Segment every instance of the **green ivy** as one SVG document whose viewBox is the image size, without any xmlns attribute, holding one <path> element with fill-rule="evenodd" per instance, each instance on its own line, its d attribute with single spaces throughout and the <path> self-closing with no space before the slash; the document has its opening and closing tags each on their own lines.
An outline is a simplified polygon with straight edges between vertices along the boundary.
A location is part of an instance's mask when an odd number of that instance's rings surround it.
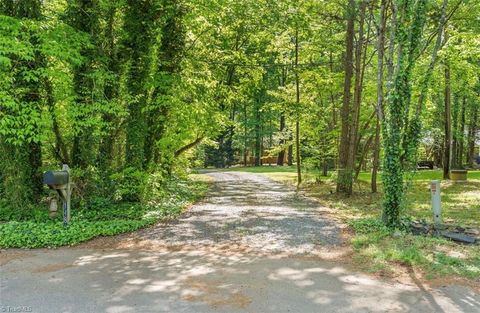
<svg viewBox="0 0 480 313">
<path fill-rule="evenodd" d="M 405 133 L 408 129 L 412 92 L 412 71 L 415 65 L 418 54 L 418 50 L 422 37 L 422 32 L 426 19 L 426 0 L 414 2 L 406 0 L 397 0 L 396 5 L 399 10 L 398 15 L 398 22 L 395 30 L 399 52 L 397 61 L 398 67 L 394 77 L 393 85 L 387 98 L 387 110 L 384 134 L 384 169 L 382 176 L 384 187 L 383 220 L 388 227 L 397 227 L 400 222 L 401 212 L 405 204 L 404 199 L 405 188 L 404 183 L 404 175 L 405 171 L 403 160 L 413 160 L 416 153 L 416 146 L 402 141 Z M 412 127 L 420 133 L 420 124 L 414 118 Z M 405 150 L 405 146 L 411 148 Z"/>
<path fill-rule="evenodd" d="M 46 209 L 22 210 L 14 210 L 4 207 L 0 207 L 0 248 L 27 248 L 56 247 L 66 245 L 73 245 L 100 236 L 110 236 L 133 231 L 152 224 L 161 219 L 173 217 L 181 213 L 183 208 L 203 195 L 207 189 L 207 185 L 203 183 L 178 179 L 173 179 L 164 182 L 160 188 L 152 189 L 152 195 L 147 204 L 121 202 L 117 203 L 105 198 L 93 198 L 78 208 L 73 207 L 71 222 L 67 227 L 63 226 L 60 214 L 54 218 L 50 218 Z"/>
</svg>

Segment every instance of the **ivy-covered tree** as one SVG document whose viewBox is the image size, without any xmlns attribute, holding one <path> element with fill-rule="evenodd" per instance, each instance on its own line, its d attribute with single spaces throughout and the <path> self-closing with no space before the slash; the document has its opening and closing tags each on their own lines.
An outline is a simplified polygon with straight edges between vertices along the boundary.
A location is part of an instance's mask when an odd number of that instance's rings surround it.
<svg viewBox="0 0 480 313">
<path fill-rule="evenodd" d="M 45 70 L 45 58 L 40 48 L 40 21 L 42 17 L 42 1 L 15 1 L 3 1 L 1 8 L 1 18 L 3 45 L 1 69 L 2 90 L 0 96 L 0 142 L 3 158 L 1 165 L 2 179 L 4 196 L 14 205 L 28 206 L 39 199 L 43 188 L 41 168 L 42 164 L 41 130 L 43 126 L 42 115 L 42 76 Z"/>
<path fill-rule="evenodd" d="M 152 0 L 127 0 L 126 4 L 124 22 L 124 27 L 125 36 L 123 44 L 123 57 L 122 61 L 128 63 L 128 67 L 126 77 L 126 86 L 128 93 L 128 114 L 126 136 L 126 162 L 127 166 L 140 170 L 145 168 L 145 143 L 147 130 L 147 122 L 145 114 L 145 108 L 149 98 L 148 89 L 148 84 L 154 63 L 153 60 L 153 54 L 157 32 L 163 12 L 163 5 L 162 1 Z"/>
</svg>

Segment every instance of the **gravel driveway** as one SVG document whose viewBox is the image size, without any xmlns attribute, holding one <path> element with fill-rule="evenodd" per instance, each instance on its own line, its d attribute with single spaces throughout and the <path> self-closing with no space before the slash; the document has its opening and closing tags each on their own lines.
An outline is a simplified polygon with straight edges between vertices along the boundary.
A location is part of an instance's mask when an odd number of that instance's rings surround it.
<svg viewBox="0 0 480 313">
<path fill-rule="evenodd" d="M 146 229 L 126 235 L 98 239 L 74 248 L 0 251 L 0 312 L 142 313 L 173 312 L 195 313 L 236 312 L 276 313 L 287 312 L 343 312 L 347 313 L 368 312 L 480 312 L 480 295 L 469 288 L 452 285 L 431 289 L 423 285 L 413 272 L 410 280 L 399 282 L 384 280 L 357 272 L 348 266 L 349 251 L 342 244 L 339 227 L 328 215 L 328 209 L 321 207 L 313 200 L 297 195 L 292 189 L 259 175 L 237 172 L 214 172 L 209 174 L 215 181 L 213 189 L 203 202 L 195 205 L 176 221 L 158 224 Z M 347 253 L 335 256 L 340 250 Z"/>
<path fill-rule="evenodd" d="M 312 253 L 316 250 L 341 244 L 339 228 L 333 220 L 329 219 L 317 202 L 299 195 L 292 189 L 263 176 L 241 172 L 215 172 L 207 174 L 216 182 L 204 201 L 192 207 L 187 213 L 177 220 L 162 227 L 154 227 L 143 230 L 135 234 L 138 239 L 143 240 L 155 241 L 171 246 L 177 245 L 182 246 L 239 245 L 251 251 L 296 254 Z"/>
</svg>

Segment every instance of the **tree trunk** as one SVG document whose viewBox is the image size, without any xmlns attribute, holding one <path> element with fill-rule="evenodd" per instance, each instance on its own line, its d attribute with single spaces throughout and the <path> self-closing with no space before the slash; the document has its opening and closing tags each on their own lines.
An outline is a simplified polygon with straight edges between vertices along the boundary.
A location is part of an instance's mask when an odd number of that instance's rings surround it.
<svg viewBox="0 0 480 313">
<path fill-rule="evenodd" d="M 55 101 L 53 93 L 53 88 L 51 83 L 47 77 L 44 81 L 44 85 L 45 87 L 48 110 L 52 120 L 52 130 L 54 134 L 55 138 L 55 154 L 58 161 L 63 164 L 70 164 L 70 160 L 67 147 L 64 140 L 60 130 L 60 127 L 58 123 L 55 111 Z"/>
<path fill-rule="evenodd" d="M 291 143 L 288 147 L 288 149 L 287 162 L 288 166 L 292 166 L 293 164 L 293 146 Z M 292 140 L 291 136 L 290 139 L 291 140 Z"/>
<path fill-rule="evenodd" d="M 146 119 L 147 127 L 147 133 L 145 134 L 144 161 L 143 167 L 146 168 L 153 163 L 161 162 L 162 167 L 169 168 L 175 156 L 171 157 L 171 151 L 160 151 L 156 148 L 157 142 L 163 138 L 167 128 L 167 122 L 169 118 L 170 107 L 170 103 L 164 99 L 171 95 L 173 87 L 177 79 L 177 75 L 181 70 L 182 59 L 184 55 L 186 31 L 184 25 L 184 21 L 185 9 L 179 0 L 169 0 L 164 2 L 166 19 L 161 29 L 161 40 L 157 55 L 158 67 L 155 74 L 162 79 L 162 84 L 153 89 L 151 102 L 155 103 L 154 108 L 149 111 Z M 231 142 L 230 129 L 226 140 L 227 145 Z M 230 166 L 231 160 L 227 157 L 227 164 Z M 165 153 L 166 157 L 162 158 Z"/>
<path fill-rule="evenodd" d="M 451 145 L 451 136 L 452 138 L 451 129 L 451 95 L 450 72 L 450 68 L 448 64 L 446 64 L 444 73 L 445 77 L 444 105 L 444 118 L 445 130 L 444 137 L 445 135 L 444 142 L 444 149 L 443 172 L 443 179 L 450 179 Z"/>
<path fill-rule="evenodd" d="M 453 100 L 452 113 L 452 141 L 451 162 L 451 166 L 454 170 L 459 168 L 458 160 L 459 132 L 459 120 L 458 122 L 459 114 L 459 98 L 458 94 L 453 95 L 454 102 Z"/>
<path fill-rule="evenodd" d="M 279 143 L 282 147 L 282 150 L 279 152 L 277 161 L 277 165 L 282 166 L 283 166 L 285 162 L 285 158 L 286 150 L 284 146 L 285 145 L 287 141 L 284 133 L 286 129 L 286 123 L 285 112 L 282 111 L 280 115 L 280 131 L 282 138 Z M 281 71 L 281 75 L 279 77 L 279 85 L 280 87 L 284 87 L 286 83 L 288 75 L 288 72 L 286 67 L 282 67 Z M 292 164 L 287 164 L 290 165 Z"/>
<path fill-rule="evenodd" d="M 348 0 L 347 17 L 346 40 L 346 53 L 344 61 L 345 78 L 344 83 L 344 91 L 343 102 L 341 112 L 341 123 L 342 121 L 339 154 L 338 174 L 336 190 L 340 193 L 344 193 L 348 195 L 352 194 L 352 168 L 347 167 L 349 163 L 350 123 L 352 122 L 350 113 L 351 101 L 351 89 L 353 73 L 353 55 L 354 37 L 355 5 L 355 0 Z"/>
<path fill-rule="evenodd" d="M 375 133 L 373 152 L 373 158 L 371 182 L 371 189 L 372 193 L 377 193 L 377 177 L 380 164 L 380 142 L 381 124 L 383 121 L 383 103 L 384 93 L 383 89 L 384 71 L 385 38 L 386 14 L 387 0 L 381 0 L 380 17 L 379 19 L 377 48 L 378 52 L 377 59 L 378 57 L 377 70 L 377 98 L 376 111 L 377 115 Z"/>
<path fill-rule="evenodd" d="M 144 110 L 148 98 L 146 84 L 151 73 L 152 55 L 151 50 L 154 44 L 155 35 L 155 28 L 158 12 L 153 6 L 151 2 L 147 4 L 143 1 L 127 0 L 127 5 L 125 10 L 124 29 L 127 38 L 123 44 L 130 64 L 126 79 L 126 85 L 130 98 L 127 108 L 129 114 L 127 119 L 126 134 L 126 166 L 139 170 L 143 170 L 145 162 L 145 135 L 147 132 L 146 118 Z"/>
<path fill-rule="evenodd" d="M 359 137 L 358 133 L 359 129 L 360 115 L 362 95 L 363 81 L 363 70 L 365 66 L 366 59 L 362 60 L 363 52 L 362 54 L 364 43 L 364 29 L 365 13 L 367 2 L 363 0 L 360 4 L 360 18 L 357 44 L 355 50 L 355 83 L 353 103 L 351 111 L 352 118 L 351 119 L 349 139 L 349 144 L 347 166 L 348 171 L 354 172 L 355 168 L 355 163 L 359 146 Z M 355 180 L 358 175 L 356 172 L 354 176 Z"/>
<path fill-rule="evenodd" d="M 255 166 L 260 166 L 261 164 L 261 139 L 262 141 L 261 134 L 261 119 L 260 106 L 258 96 L 255 102 Z"/>
<path fill-rule="evenodd" d="M 296 159 L 297 177 L 297 190 L 302 182 L 301 167 L 301 161 L 300 140 L 300 86 L 298 68 L 298 62 L 299 58 L 298 56 L 299 52 L 298 35 L 299 35 L 298 30 L 298 25 L 295 34 L 295 74 L 296 96 L 296 111 L 295 136 Z"/>
<path fill-rule="evenodd" d="M 466 112 L 466 98 L 464 95 L 462 101 L 462 106 L 460 115 L 460 119 L 459 140 L 458 154 L 457 158 L 459 167 L 462 168 L 464 164 L 464 160 L 465 140 L 465 134 Z"/>
<path fill-rule="evenodd" d="M 420 0 L 415 2 L 401 2 L 400 20 L 395 22 L 392 26 L 398 34 L 397 57 L 397 63 L 394 75 L 393 84 L 389 86 L 388 109 L 388 118 L 384 124 L 383 138 L 384 144 L 383 175 L 384 197 L 382 217 L 385 224 L 390 227 L 394 227 L 398 225 L 400 220 L 401 209 L 404 202 L 404 170 L 402 164 L 402 158 L 403 154 L 402 147 L 402 133 L 406 132 L 405 125 L 405 116 L 408 111 L 410 104 L 412 89 L 411 85 L 412 75 L 412 71 L 417 59 L 417 50 L 423 36 L 423 29 L 425 22 L 427 0 Z"/>
<path fill-rule="evenodd" d="M 243 164 L 245 168 L 247 165 L 247 156 L 248 150 L 247 143 L 248 145 L 247 134 L 247 125 L 248 111 L 247 102 L 244 103 L 243 112 L 244 123 L 243 128 L 243 137 L 244 135 L 243 142 Z"/>
<path fill-rule="evenodd" d="M 377 180 L 378 172 L 380 164 L 380 132 L 381 134 L 380 127 L 380 120 L 377 116 L 377 119 L 375 131 L 375 135 L 373 153 L 372 175 L 371 180 L 371 189 L 372 193 L 376 193 L 377 191 Z"/>
<path fill-rule="evenodd" d="M 392 90 L 393 86 L 394 66 L 395 44 L 396 44 L 397 28 L 396 26 L 398 22 L 397 20 L 398 10 L 397 1 L 391 1 L 391 11 L 392 9 L 391 25 L 389 35 L 388 51 L 386 59 L 387 65 L 386 63 L 387 73 L 387 81 L 386 88 L 387 86 L 386 94 L 388 95 Z M 384 13 L 385 23 L 386 21 L 386 8 Z"/>
<path fill-rule="evenodd" d="M 410 123 L 406 122 L 409 128 L 405 127 L 402 146 L 404 150 L 402 161 L 402 166 L 409 165 L 412 170 L 416 169 L 416 158 L 422 127 L 422 113 L 426 100 L 433 71 L 437 60 L 438 52 L 442 46 L 448 39 L 447 35 L 443 36 L 446 21 L 447 13 L 448 0 L 443 0 L 442 5 L 440 18 L 437 29 L 437 37 L 435 45 L 432 51 L 430 62 L 426 72 L 423 76 L 420 83 L 421 88 L 416 107 L 415 113 Z M 422 2 L 426 4 L 425 0 Z M 414 54 L 413 57 L 417 57 Z"/>
<path fill-rule="evenodd" d="M 374 137 L 372 134 L 366 141 L 364 147 L 360 156 L 360 161 L 359 159 L 358 165 L 355 171 L 355 174 L 354 177 L 356 181 L 358 178 L 363 165 L 366 159 L 366 156 L 369 150 Z"/>
<path fill-rule="evenodd" d="M 119 78 L 120 76 L 120 68 L 118 57 L 118 39 L 115 30 L 115 24 L 117 21 L 115 17 L 118 9 L 116 4 L 110 3 L 107 13 L 104 43 L 105 47 L 103 52 L 108 61 L 107 63 L 108 69 L 112 76 L 104 88 L 104 93 L 106 101 L 113 102 L 118 95 L 120 86 Z M 108 112 L 103 114 L 102 119 L 105 126 L 103 130 L 104 134 L 100 140 L 97 161 L 100 173 L 103 177 L 104 181 L 108 179 L 114 159 L 114 151 L 115 137 L 118 132 L 120 122 L 116 115 Z"/>
<path fill-rule="evenodd" d="M 327 177 L 328 175 L 328 160 L 325 156 L 322 161 L 322 176 Z"/>
<path fill-rule="evenodd" d="M 470 167 L 474 167 L 475 163 L 475 153 L 476 135 L 478 130 L 479 108 L 478 106 L 475 106 L 473 110 L 472 109 L 471 117 L 469 125 L 468 138 L 468 146 L 467 163 L 468 163 Z"/>
<path fill-rule="evenodd" d="M 284 164 L 285 154 L 285 150 L 283 146 L 285 144 L 285 140 L 283 139 L 280 140 L 280 145 L 282 146 L 282 150 L 278 153 L 277 161 L 277 165 L 279 166 L 283 166 Z M 285 116 L 283 112 L 282 112 L 280 116 L 280 124 L 279 131 L 282 136 L 285 129 Z"/>
<path fill-rule="evenodd" d="M 66 13 L 68 24 L 81 33 L 86 33 L 91 35 L 91 41 L 89 45 L 83 45 L 80 52 L 84 60 L 82 63 L 74 68 L 73 77 L 73 88 L 75 92 L 75 100 L 78 112 L 80 112 L 75 118 L 73 127 L 76 131 L 74 136 L 72 150 L 70 154 L 72 162 L 71 166 L 85 169 L 88 165 L 93 163 L 95 155 L 92 146 L 93 129 L 82 124 L 84 120 L 89 118 L 89 112 L 96 101 L 95 95 L 99 93 L 95 90 L 95 84 L 92 76 L 95 70 L 93 65 L 100 56 L 99 50 L 100 44 L 98 35 L 100 31 L 98 12 L 99 8 L 96 1 L 86 0 L 76 0 L 69 3 Z"/>
</svg>

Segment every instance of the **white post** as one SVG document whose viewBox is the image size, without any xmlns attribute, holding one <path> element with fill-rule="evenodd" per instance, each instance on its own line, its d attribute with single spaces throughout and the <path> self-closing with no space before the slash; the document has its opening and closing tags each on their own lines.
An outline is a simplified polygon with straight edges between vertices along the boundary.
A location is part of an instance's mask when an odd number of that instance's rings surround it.
<svg viewBox="0 0 480 313">
<path fill-rule="evenodd" d="M 442 223 L 441 204 L 441 189 L 440 182 L 439 180 L 435 180 L 431 182 L 432 207 L 434 224 L 438 225 Z"/>
</svg>

